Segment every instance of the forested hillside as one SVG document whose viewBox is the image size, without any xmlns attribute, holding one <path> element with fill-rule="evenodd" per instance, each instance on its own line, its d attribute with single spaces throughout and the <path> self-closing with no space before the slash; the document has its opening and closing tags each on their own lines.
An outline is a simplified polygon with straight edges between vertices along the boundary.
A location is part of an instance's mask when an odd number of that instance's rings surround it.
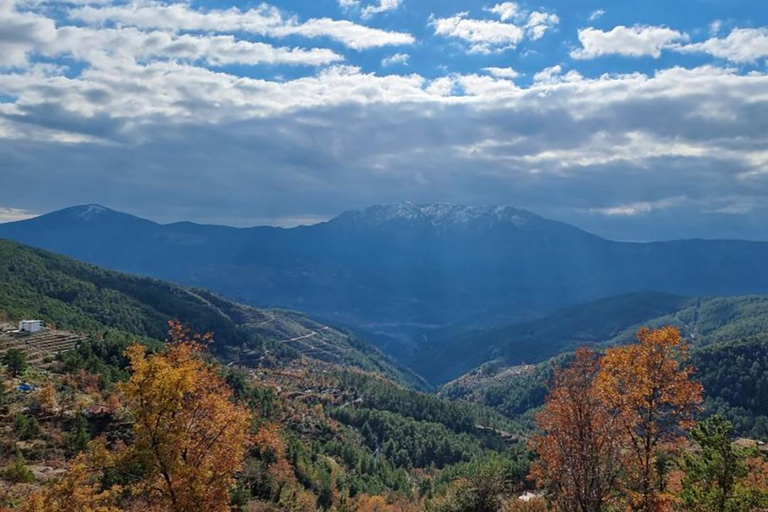
<svg viewBox="0 0 768 512">
<path fill-rule="evenodd" d="M 454 378 L 487 361 L 498 360 L 508 365 L 540 362 L 561 352 L 573 349 L 581 345 L 593 345 L 613 338 L 631 327 L 651 319 L 678 311 L 690 302 L 689 298 L 661 293 L 647 292 L 612 297 L 563 310 L 543 318 L 492 329 L 455 333 L 448 330 L 432 339 L 423 351 L 418 353 L 410 363 L 419 373 L 432 382 L 441 383 Z"/>
<path fill-rule="evenodd" d="M 52 507 L 60 497 L 80 511 L 96 503 L 120 503 L 120 510 L 146 510 L 149 502 L 163 510 L 189 510 L 174 504 L 180 499 L 192 499 L 204 510 L 301 510 L 367 510 L 416 511 L 425 509 L 449 512 L 456 503 L 451 493 L 484 474 L 500 473 L 491 491 L 505 497 L 526 490 L 531 456 L 519 438 L 531 425 L 508 419 L 484 406 L 447 400 L 403 388 L 379 375 L 304 358 L 279 367 L 246 368 L 213 364 L 191 354 L 206 338 L 191 337 L 180 325 L 172 325 L 167 346 L 154 346 L 148 357 L 140 346 L 123 347 L 96 338 L 84 342 L 47 373 L 33 367 L 14 374 L 10 362 L 0 366 L 0 427 L 8 434 L 0 445 L 0 506 L 38 512 L 60 511 Z M 187 480 L 149 485 L 165 471 L 160 464 L 176 449 L 195 450 L 197 438 L 188 439 L 175 426 L 191 429 L 215 450 L 189 452 L 200 462 L 180 461 L 173 471 L 188 471 Z M 190 401 L 201 395 L 200 408 L 167 409 L 177 395 Z M 195 476 L 215 464 L 215 481 L 202 486 Z M 162 444 L 160 455 L 141 444 L 145 433 Z M 89 484 L 111 490 L 103 494 L 91 494 Z M 150 413 L 163 418 L 163 422 L 141 422 Z M 67 492 L 79 488 L 76 501 Z M 115 484 L 132 491 L 120 492 Z"/>
<path fill-rule="evenodd" d="M 377 343 L 398 355 L 418 350 L 423 340 L 441 328 L 485 328 L 549 315 L 563 308 L 619 294 L 652 291 L 695 296 L 725 296 L 768 293 L 768 243 L 721 240 L 690 240 L 650 243 L 630 243 L 607 240 L 566 224 L 509 206 L 480 206 L 398 203 L 344 213 L 327 222 L 288 229 L 266 227 L 242 228 L 202 225 L 185 222 L 164 225 L 96 205 L 74 207 L 23 221 L 0 225 L 0 236 L 60 253 L 112 269 L 156 277 L 191 286 L 203 287 L 252 305 L 288 307 L 375 333 Z"/>
<path fill-rule="evenodd" d="M 611 297 L 560 311 L 540 319 L 487 330 L 470 331 L 451 336 L 439 337 L 431 341 L 430 348 L 410 364 L 433 383 L 445 382 L 489 361 L 502 366 L 539 363 L 562 352 L 571 351 L 582 345 L 607 346 L 632 342 L 639 326 L 661 327 L 667 325 L 678 327 L 686 338 L 697 348 L 712 343 L 731 340 L 768 332 L 768 296 L 691 298 L 652 292 Z"/>
<path fill-rule="evenodd" d="M 693 348 L 691 352 L 691 363 L 696 370 L 692 378 L 704 386 L 705 414 L 719 413 L 731 420 L 739 434 L 768 440 L 768 379 L 768 335 L 762 334 L 723 342 L 714 342 Z M 480 403 L 491 407 L 508 417 L 530 416 L 531 412 L 542 405 L 549 385 L 557 369 L 566 366 L 572 359 L 572 353 L 568 353 L 536 365 L 509 367 L 496 363 L 490 363 L 444 386 L 440 393 L 444 397 Z M 759 325 L 761 315 L 757 316 L 754 325 Z M 748 304 L 753 304 L 754 299 L 743 299 Z M 722 328 L 710 332 L 719 333 Z"/>
<path fill-rule="evenodd" d="M 214 333 L 216 342 L 210 349 L 225 362 L 236 361 L 251 364 L 285 361 L 302 357 L 355 366 L 368 370 L 380 372 L 395 380 L 417 386 L 423 386 L 421 379 L 401 368 L 378 350 L 350 332 L 337 329 L 317 322 L 299 313 L 283 310 L 263 310 L 235 303 L 204 290 L 186 288 L 149 278 L 126 275 L 86 264 L 41 250 L 29 248 L 13 242 L 0 240 L 0 313 L 8 319 L 39 318 L 55 326 L 126 341 L 135 338 L 161 340 L 165 338 L 168 319 L 176 318 L 197 331 Z"/>
</svg>

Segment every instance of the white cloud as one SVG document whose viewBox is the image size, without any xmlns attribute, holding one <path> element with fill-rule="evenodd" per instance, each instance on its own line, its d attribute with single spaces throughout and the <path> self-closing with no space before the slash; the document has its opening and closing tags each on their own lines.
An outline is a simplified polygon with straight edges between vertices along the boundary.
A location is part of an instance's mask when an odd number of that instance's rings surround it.
<svg viewBox="0 0 768 512">
<path fill-rule="evenodd" d="M 752 63 L 768 57 L 768 28 L 763 27 L 759 28 L 739 28 L 732 30 L 726 38 L 712 38 L 702 42 L 689 44 L 679 47 L 678 51 L 690 53 L 700 52 L 709 54 L 715 57 L 738 63 Z"/>
<path fill-rule="evenodd" d="M 618 26 L 609 31 L 605 31 L 591 27 L 579 30 L 579 40 L 582 46 L 572 51 L 571 56 L 577 59 L 588 59 L 608 55 L 619 55 L 636 57 L 647 56 L 658 58 L 664 50 L 682 53 L 705 53 L 714 57 L 742 64 L 755 63 L 762 59 L 768 58 L 768 27 L 733 29 L 725 38 L 714 37 L 700 42 L 690 43 L 687 34 L 665 27 L 636 25 L 632 27 Z M 715 20 L 710 27 L 710 32 L 713 36 L 720 32 L 722 25 L 721 20 Z"/>
<path fill-rule="evenodd" d="M 37 45 L 46 43 L 55 39 L 56 35 L 55 23 L 51 20 L 42 16 L 28 12 L 18 12 L 15 8 L 14 2 L 7 0 L 0 0 L 0 67 L 7 66 L 22 66 L 26 64 L 28 55 Z"/>
<path fill-rule="evenodd" d="M 387 67 L 395 65 L 408 65 L 409 58 L 408 54 L 401 53 L 397 53 L 384 58 L 381 63 L 383 67 Z"/>
<path fill-rule="evenodd" d="M 562 65 L 556 65 L 554 66 L 548 67 L 536 73 L 533 78 L 535 83 L 543 83 L 545 84 L 559 82 L 562 72 Z"/>
<path fill-rule="evenodd" d="M 329 38 L 356 50 L 392 45 L 408 45 L 416 41 L 409 33 L 387 31 L 369 27 L 346 20 L 335 20 L 328 18 L 316 18 L 300 23 L 295 17 L 285 18 L 278 8 L 263 4 L 258 7 L 244 11 L 236 8 L 201 11 L 193 9 L 187 4 L 159 4 L 140 4 L 121 5 L 96 8 L 88 6 L 70 11 L 70 18 L 92 24 L 115 23 L 139 27 L 178 31 L 243 32 L 263 36 L 275 37 L 300 36 L 310 38 Z"/>
<path fill-rule="evenodd" d="M 526 30 L 529 38 L 533 40 L 537 40 L 543 37 L 547 31 L 555 27 L 560 21 L 559 17 L 555 14 L 541 11 L 535 11 L 530 13 L 527 23 L 525 25 Z"/>
<path fill-rule="evenodd" d="M 353 66 L 331 65 L 286 78 L 252 78 L 236 68 L 209 69 L 218 63 L 293 62 L 322 66 L 341 57 L 324 48 L 278 48 L 257 40 L 261 34 L 275 37 L 310 30 L 311 25 L 270 9 L 196 11 L 188 5 L 145 4 L 120 7 L 115 20 L 99 12 L 117 7 L 75 9 L 76 13 L 96 13 L 85 25 L 57 26 L 40 13 L 5 10 L 0 15 L 0 32 L 10 40 L 17 68 L 0 71 L 0 153 L 3 159 L 0 192 L 17 186 L 60 202 L 83 202 L 95 197 L 110 203 L 110 194 L 130 195 L 145 204 L 166 204 L 162 196 L 172 185 L 180 188 L 178 196 L 193 199 L 204 193 L 230 207 L 252 208 L 254 204 L 305 204 L 323 214 L 351 198 L 361 204 L 410 197 L 461 201 L 518 203 L 546 214 L 554 206 L 607 222 L 697 210 L 733 217 L 748 211 L 767 219 L 768 173 L 768 139 L 763 121 L 768 117 L 768 77 L 764 71 L 706 66 L 585 78 L 562 64 L 538 72 L 530 84 L 516 86 L 514 69 L 489 67 L 480 72 L 428 78 L 416 72 L 371 74 Z M 471 45 L 486 45 L 488 52 L 509 45 L 511 35 L 461 24 L 462 20 L 516 27 L 521 33 L 511 39 L 526 38 L 530 11 L 515 23 L 470 19 L 464 14 L 444 30 Z M 647 183 L 662 184 L 665 197 L 687 197 L 673 208 L 659 202 Z M 39 61 L 66 54 L 89 65 L 67 67 Z M 748 54 L 715 48 L 711 42 L 707 51 L 743 60 Z M 680 41 L 667 44 L 672 52 L 687 46 Z M 5 30 L 29 23 L 38 30 Z M 64 190 L 58 185 L 66 180 L 79 185 Z M 751 55 L 759 54 L 759 46 L 748 44 Z M 251 216 L 269 217 L 269 212 L 249 212 Z M 301 217 L 307 210 L 283 215 Z M 43 209 L 30 202 L 28 210 Z"/>
<path fill-rule="evenodd" d="M 517 20 L 521 17 L 525 19 L 525 15 L 516 2 L 504 2 L 487 9 L 488 11 L 498 15 L 501 21 Z"/>
<path fill-rule="evenodd" d="M 354 10 L 360 13 L 361 18 L 368 19 L 375 15 L 392 11 L 397 10 L 403 2 L 403 0 L 378 0 L 374 3 L 370 3 L 361 8 L 361 4 L 360 0 L 338 0 L 339 6 L 345 10 Z"/>
<path fill-rule="evenodd" d="M 445 18 L 432 19 L 431 23 L 434 28 L 436 35 L 460 39 L 470 44 L 470 51 L 484 53 L 514 48 L 523 40 L 525 34 L 523 29 L 515 25 L 492 20 L 481 20 L 468 18 L 468 13 L 460 13 L 451 17 Z"/>
<path fill-rule="evenodd" d="M 92 30 L 87 28 L 75 27 L 58 28 L 56 39 L 39 49 L 40 53 L 49 56 L 68 54 L 84 60 L 93 62 L 108 56 L 120 56 L 142 60 L 155 58 L 196 61 L 200 59 L 213 66 L 236 64 L 256 65 L 261 64 L 276 64 L 320 66 L 344 60 L 342 56 L 328 49 L 279 48 L 265 43 L 236 40 L 232 35 L 200 36 L 186 34 L 178 35 L 158 31 L 142 32 L 134 28 Z"/>
<path fill-rule="evenodd" d="M 319 66 L 341 61 L 344 57 L 328 49 L 278 48 L 266 43 L 237 40 L 233 35 L 204 36 L 158 31 L 144 32 L 133 27 L 121 28 L 93 28 L 74 26 L 57 27 L 53 20 L 30 12 L 19 12 L 7 3 L 2 7 L 5 11 L 0 19 L 0 32 L 4 33 L 0 41 L 0 66 L 22 66 L 26 64 L 28 54 L 33 52 L 48 57 L 68 55 L 80 60 L 91 62 L 113 56 L 138 59 L 169 59 L 200 60 L 214 66 L 232 64 L 278 64 Z"/>
<path fill-rule="evenodd" d="M 664 210 L 678 206 L 686 202 L 687 198 L 683 196 L 681 197 L 674 197 L 651 201 L 644 201 L 608 207 L 596 208 L 591 208 L 590 212 L 608 216 L 629 216 L 631 217 L 651 213 L 655 211 Z"/>
<path fill-rule="evenodd" d="M 363 9 L 361 14 L 363 18 L 368 18 L 376 14 L 397 10 L 401 4 L 403 0 L 379 0 L 377 4 L 368 5 Z"/>
<path fill-rule="evenodd" d="M 34 217 L 37 214 L 21 209 L 6 207 L 0 207 L 0 223 L 11 222 L 23 220 Z"/>
<path fill-rule="evenodd" d="M 532 40 L 538 40 L 549 30 L 556 26 L 560 20 L 556 14 L 543 11 L 528 12 L 520 9 L 517 3 L 511 2 L 503 2 L 485 10 L 499 16 L 501 21 L 470 18 L 468 12 L 458 13 L 453 16 L 445 18 L 439 18 L 431 17 L 430 23 L 434 28 L 436 35 L 460 39 L 468 43 L 470 52 L 488 53 L 510 49 L 514 49 L 526 36 Z"/>
<path fill-rule="evenodd" d="M 666 27 L 637 25 L 631 27 L 617 26 L 609 31 L 605 31 L 591 27 L 578 30 L 578 37 L 582 47 L 572 51 L 571 56 L 576 59 L 589 59 L 607 55 L 619 55 L 637 57 L 646 56 L 659 57 L 662 50 L 673 47 L 688 40 L 688 35 Z"/>
<path fill-rule="evenodd" d="M 498 78 L 513 79 L 521 75 L 518 72 L 511 68 L 491 67 L 487 67 L 483 70 Z"/>
<path fill-rule="evenodd" d="M 595 21 L 603 16 L 606 12 L 604 9 L 597 9 L 591 13 L 588 19 L 588 20 L 592 22 Z"/>
</svg>

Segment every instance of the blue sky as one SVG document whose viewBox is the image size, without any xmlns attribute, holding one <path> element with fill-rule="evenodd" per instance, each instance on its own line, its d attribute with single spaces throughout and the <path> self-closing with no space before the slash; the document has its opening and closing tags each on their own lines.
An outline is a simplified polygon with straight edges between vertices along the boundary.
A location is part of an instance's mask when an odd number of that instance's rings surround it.
<svg viewBox="0 0 768 512">
<path fill-rule="evenodd" d="M 768 239 L 768 4 L 742 0 L 484 2 L 461 0 L 337 0 L 254 2 L 176 2 L 160 0 L 0 0 L 0 221 L 13 220 L 75 204 L 96 202 L 163 222 L 182 220 L 239 225 L 293 225 L 324 220 L 346 209 L 397 201 L 509 204 L 572 223 L 613 239 L 644 240 L 694 237 Z"/>
</svg>

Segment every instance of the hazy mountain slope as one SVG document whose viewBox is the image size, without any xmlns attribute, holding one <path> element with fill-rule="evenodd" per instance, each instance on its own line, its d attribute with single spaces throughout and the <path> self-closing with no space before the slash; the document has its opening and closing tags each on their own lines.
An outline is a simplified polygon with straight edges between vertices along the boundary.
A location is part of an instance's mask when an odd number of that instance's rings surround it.
<svg viewBox="0 0 768 512">
<path fill-rule="evenodd" d="M 602 297 L 637 291 L 656 291 L 693 296 L 736 295 L 768 293 L 768 243 L 695 240 L 644 244 L 607 241 L 564 223 L 547 220 L 532 213 L 509 207 L 474 207 L 445 204 L 419 206 L 407 203 L 373 207 L 361 212 L 348 212 L 326 223 L 293 229 L 261 228 L 240 229 L 184 223 L 161 225 L 93 205 L 67 209 L 34 219 L 0 225 L 0 235 L 119 270 L 171 280 L 187 285 L 204 287 L 251 304 L 295 308 L 323 318 L 346 323 L 376 334 L 382 345 L 389 344 L 393 353 L 405 354 L 417 349 L 421 339 L 437 326 L 486 327 L 535 318 L 554 311 Z"/>
<path fill-rule="evenodd" d="M 611 297 L 561 311 L 539 319 L 494 329 L 470 331 L 442 339 L 433 340 L 428 349 L 408 364 L 434 384 L 453 379 L 473 368 L 492 361 L 496 367 L 514 366 L 526 363 L 538 363 L 565 351 L 572 350 L 581 345 L 606 346 L 632 342 L 639 326 L 658 327 L 672 325 L 679 327 L 688 340 L 698 346 L 750 336 L 768 331 L 768 297 L 758 296 L 702 298 L 689 298 L 660 293 L 647 292 Z"/>
<path fill-rule="evenodd" d="M 118 273 L 8 241 L 0 240 L 0 313 L 10 319 L 38 317 L 59 327 L 90 332 L 100 332 L 111 329 L 132 335 L 154 339 L 164 339 L 168 319 L 177 318 L 199 332 L 213 331 L 216 343 L 212 350 L 225 361 L 256 362 L 266 355 L 274 360 L 289 359 L 301 356 L 380 372 L 397 381 L 420 385 L 419 378 L 399 368 L 382 353 L 353 334 L 321 324 L 299 313 L 282 310 L 263 310 L 235 303 L 204 290 L 186 288 L 149 278 L 143 278 Z"/>
<path fill-rule="evenodd" d="M 424 350 L 406 362 L 432 383 L 446 382 L 485 362 L 497 359 L 505 365 L 514 365 L 540 362 L 561 352 L 582 345 L 592 345 L 602 343 L 624 333 L 628 328 L 661 316 L 677 312 L 688 305 L 693 299 L 663 293 L 645 292 L 612 297 L 565 309 L 543 318 L 492 329 L 462 332 L 457 335 L 449 333 L 431 340 Z"/>
<path fill-rule="evenodd" d="M 764 377 L 768 369 L 768 297 L 753 297 L 684 299 L 679 310 L 659 317 L 645 320 L 596 345 L 598 349 L 635 340 L 636 329 L 641 325 L 656 327 L 674 325 L 680 328 L 683 335 L 693 346 L 691 363 L 697 368 L 697 379 L 704 383 L 707 399 L 707 410 L 723 412 L 737 423 L 742 432 L 768 437 L 768 414 L 764 401 L 768 388 Z M 493 407 L 507 416 L 514 417 L 540 405 L 546 395 L 546 385 L 556 369 L 570 361 L 570 350 L 580 343 L 589 341 L 582 338 L 579 343 L 562 345 L 567 350 L 551 359 L 539 361 L 532 365 L 518 365 L 513 355 L 491 360 L 444 386 L 441 391 L 442 396 L 473 401 Z M 600 302 L 583 307 L 585 321 L 599 311 Z M 510 350 L 514 343 L 513 338 L 499 341 L 497 350 Z M 541 325 L 554 322 L 557 315 L 541 320 Z M 494 330 L 484 334 L 512 332 L 511 330 Z M 571 326 L 578 326 L 580 321 L 572 321 Z"/>
<path fill-rule="evenodd" d="M 705 413 L 720 413 L 734 422 L 740 434 L 768 440 L 768 379 L 768 334 L 759 334 L 694 348 L 691 353 L 691 364 L 697 369 L 695 377 L 705 387 Z M 542 405 L 547 393 L 547 386 L 557 369 L 571 362 L 571 353 L 566 353 L 533 366 L 502 367 L 490 364 L 445 385 L 440 392 L 441 397 L 468 401 L 492 407 L 509 417 L 529 416 L 532 410 Z"/>
</svg>

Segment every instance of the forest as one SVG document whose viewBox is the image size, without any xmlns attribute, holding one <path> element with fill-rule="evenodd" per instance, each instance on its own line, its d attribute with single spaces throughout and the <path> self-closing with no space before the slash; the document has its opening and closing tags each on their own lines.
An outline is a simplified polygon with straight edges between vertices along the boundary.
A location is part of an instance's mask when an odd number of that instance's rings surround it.
<svg viewBox="0 0 768 512">
<path fill-rule="evenodd" d="M 763 298 L 684 300 L 659 293 L 621 298 L 625 303 L 642 304 L 643 316 L 656 315 L 651 331 L 626 328 L 639 317 L 600 318 L 600 302 L 518 328 L 530 346 L 571 339 L 560 347 L 591 343 L 595 352 L 569 351 L 538 364 L 510 366 L 503 360 L 490 361 L 431 395 L 423 381 L 353 334 L 289 311 L 252 309 L 207 292 L 108 271 L 8 242 L 0 242 L 0 321 L 39 316 L 53 329 L 77 331 L 80 343 L 52 358 L 30 359 L 23 350 L 11 349 L 2 353 L 0 397 L 0 506 L 10 510 L 70 511 L 159 510 L 230 510 L 429 511 L 438 512 L 534 510 L 745 510 L 764 505 L 766 417 L 765 399 L 768 344 L 761 332 Z M 601 434 L 616 451 L 585 453 L 584 474 L 614 475 L 596 491 L 558 480 L 569 457 L 594 444 L 594 439 L 557 438 L 584 419 L 568 408 L 582 400 L 599 425 L 616 427 Z M 666 416 L 651 424 L 633 424 L 629 404 L 616 399 L 650 381 L 671 386 L 673 401 L 657 406 Z M 628 434 L 654 431 L 662 422 L 666 430 L 641 457 L 632 451 L 639 439 Z M 722 475 L 711 458 L 727 457 L 729 487 L 713 498 L 706 493 Z M 660 351 L 671 365 L 663 375 L 635 363 Z M 570 508 L 575 491 L 601 497 L 579 508 Z M 181 320 L 167 321 L 174 308 L 185 313 Z M 697 334 L 667 326 L 682 323 Z M 649 482 L 643 489 L 633 485 L 644 478 Z"/>
<path fill-rule="evenodd" d="M 748 388 L 761 374 L 728 381 L 728 373 L 709 371 L 706 379 L 695 379 L 692 363 L 714 365 L 712 351 L 731 354 L 732 361 L 758 362 L 748 340 L 740 345 L 713 346 L 693 354 L 674 327 L 640 330 L 636 342 L 598 352 L 583 348 L 552 368 L 543 406 L 523 416 L 504 416 L 491 407 L 464 401 L 453 401 L 401 387 L 377 374 L 313 363 L 253 371 L 220 365 L 210 354 L 211 335 L 197 334 L 171 321 L 165 345 L 96 338 L 61 356 L 53 371 L 45 373 L 23 363 L 23 354 L 5 354 L 0 419 L 7 433 L 2 444 L 2 505 L 11 510 L 52 512 L 76 510 L 254 510 L 414 511 L 605 510 L 751 510 L 768 505 L 768 463 L 762 443 L 738 437 L 735 425 L 721 414 L 707 412 L 718 399 L 758 413 L 764 404 L 759 398 L 735 402 L 731 390 Z M 717 393 L 706 393 L 706 385 L 717 387 Z"/>
</svg>

